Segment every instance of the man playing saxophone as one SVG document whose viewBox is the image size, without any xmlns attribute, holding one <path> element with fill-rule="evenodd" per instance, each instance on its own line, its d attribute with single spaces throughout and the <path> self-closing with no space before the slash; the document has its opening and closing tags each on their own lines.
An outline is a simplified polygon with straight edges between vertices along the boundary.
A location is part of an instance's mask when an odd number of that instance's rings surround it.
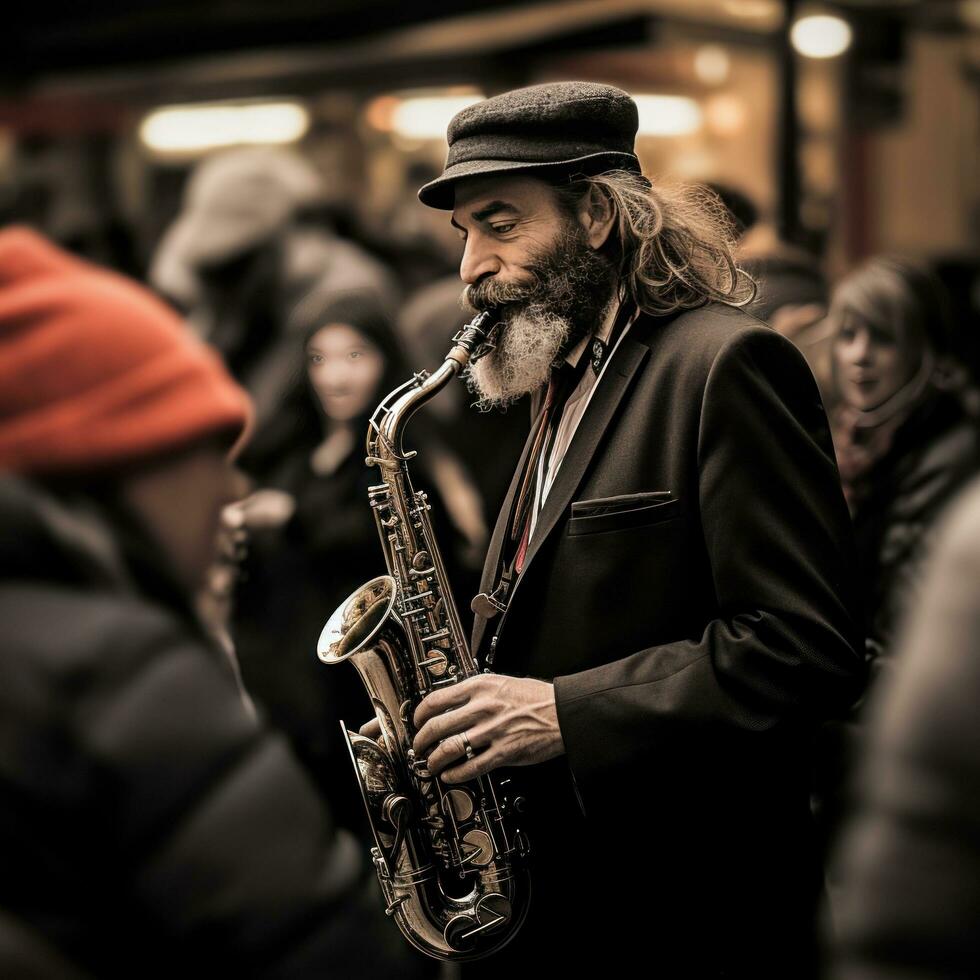
<svg viewBox="0 0 980 980">
<path fill-rule="evenodd" d="M 735 267 L 727 229 L 711 199 L 643 178 L 634 149 L 638 109 L 626 92 L 576 81 L 512 91 L 464 110 L 450 123 L 446 171 L 418 192 L 422 203 L 449 211 L 465 246 L 460 272 L 473 310 L 493 309 L 500 323 L 495 350 L 469 367 L 469 383 L 483 407 L 501 407 L 531 393 L 534 422 L 491 541 L 475 611 L 472 652 L 490 671 L 431 693 L 416 710 L 415 754 L 447 785 L 499 769 L 525 792 L 534 894 L 525 926 L 505 950 L 464 969 L 464 976 L 498 975 L 512 966 L 583 970 L 643 961 L 660 977 L 806 978 L 816 972 L 812 927 L 821 878 L 808 809 L 808 743 L 819 723 L 846 708 L 860 686 L 861 664 L 848 524 L 822 404 L 808 367 L 792 345 L 738 308 L 752 296 L 752 283 Z"/>
</svg>

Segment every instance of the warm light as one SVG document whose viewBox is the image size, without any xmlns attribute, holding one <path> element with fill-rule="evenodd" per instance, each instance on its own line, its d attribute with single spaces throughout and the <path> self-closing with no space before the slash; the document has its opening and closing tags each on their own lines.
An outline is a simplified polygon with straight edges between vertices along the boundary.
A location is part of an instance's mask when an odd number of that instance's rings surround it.
<svg viewBox="0 0 980 980">
<path fill-rule="evenodd" d="M 723 93 L 714 96 L 707 101 L 705 108 L 705 119 L 709 130 L 721 136 L 730 137 L 744 129 L 747 118 L 747 113 L 744 101 L 738 96 L 732 93 Z"/>
<path fill-rule="evenodd" d="M 368 104 L 365 110 L 365 118 L 368 124 L 373 128 L 380 131 L 390 131 L 392 127 L 392 118 L 401 101 L 394 95 L 384 95 L 375 98 Z"/>
<path fill-rule="evenodd" d="M 460 111 L 482 100 L 483 96 L 476 94 L 429 96 L 405 98 L 392 108 L 390 115 L 390 129 L 397 135 L 410 139 L 445 139 L 447 127 L 452 118 Z"/>
<path fill-rule="evenodd" d="M 639 95 L 634 97 L 639 113 L 639 126 L 638 135 L 647 136 L 680 136 L 696 132 L 702 126 L 702 112 L 700 106 L 694 99 L 678 96 L 650 95 Z"/>
<path fill-rule="evenodd" d="M 839 17 L 827 15 L 815 15 L 801 18 L 793 24 L 790 35 L 792 43 L 797 52 L 804 56 L 812 58 L 832 58 L 840 55 L 850 46 L 852 39 L 852 31 L 848 23 Z"/>
<path fill-rule="evenodd" d="M 771 0 L 723 0 L 723 7 L 730 15 L 746 19 L 769 19 L 779 14 L 779 7 Z"/>
<path fill-rule="evenodd" d="M 719 85 L 727 80 L 730 70 L 730 58 L 726 50 L 718 45 L 704 45 L 698 48 L 694 58 L 694 67 L 695 73 L 700 81 L 709 85 Z"/>
<path fill-rule="evenodd" d="M 188 153 L 241 144 L 283 144 L 295 142 L 304 136 L 310 126 L 309 113 L 305 107 L 295 102 L 223 103 L 165 107 L 150 113 L 140 125 L 140 138 L 148 148 L 163 153 Z"/>
</svg>

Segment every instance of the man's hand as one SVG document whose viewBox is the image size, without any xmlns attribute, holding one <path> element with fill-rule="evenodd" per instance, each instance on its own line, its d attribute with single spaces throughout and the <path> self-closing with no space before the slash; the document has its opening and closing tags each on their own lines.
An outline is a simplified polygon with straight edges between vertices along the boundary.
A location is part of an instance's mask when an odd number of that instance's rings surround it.
<svg viewBox="0 0 980 980">
<path fill-rule="evenodd" d="M 558 723 L 553 684 L 531 678 L 518 678 L 493 674 L 481 674 L 430 694 L 417 708 L 414 718 L 418 730 L 413 745 L 417 758 L 426 758 L 429 771 L 449 783 L 469 780 L 503 766 L 530 765 L 546 761 L 564 753 L 564 745 Z M 466 739 L 476 756 L 466 760 Z"/>
</svg>

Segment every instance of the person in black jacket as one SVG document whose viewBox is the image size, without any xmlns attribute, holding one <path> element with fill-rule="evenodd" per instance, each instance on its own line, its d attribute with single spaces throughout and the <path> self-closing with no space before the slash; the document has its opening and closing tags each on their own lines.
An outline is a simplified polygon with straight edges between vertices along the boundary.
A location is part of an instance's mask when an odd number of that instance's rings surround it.
<svg viewBox="0 0 980 980">
<path fill-rule="evenodd" d="M 869 667 L 867 692 L 874 688 L 890 663 L 895 636 L 905 611 L 915 604 L 921 581 L 921 568 L 930 550 L 938 516 L 980 463 L 976 420 L 970 407 L 971 393 L 962 370 L 948 359 L 950 325 L 942 286 L 927 270 L 904 258 L 882 256 L 869 259 L 834 288 L 829 317 L 834 334 L 832 349 L 833 374 L 840 400 L 832 424 L 844 491 L 853 519 L 864 608 L 865 654 Z M 861 737 L 863 706 L 859 702 L 845 726 L 831 725 L 824 731 L 818 756 L 817 791 L 820 820 L 829 849 L 851 795 L 853 764 Z"/>
<path fill-rule="evenodd" d="M 865 603 L 866 635 L 872 657 L 888 651 L 901 611 L 913 600 L 920 566 L 936 516 L 979 465 L 977 431 L 963 374 L 948 358 L 949 336 L 948 303 L 940 283 L 925 268 L 897 257 L 876 257 L 846 277 L 835 289 L 829 316 L 835 331 L 832 367 L 842 402 L 834 419 L 834 434 L 844 490 L 854 520 Z"/>
<path fill-rule="evenodd" d="M 248 711 L 225 654 L 210 639 L 191 602 L 211 561 L 219 512 L 242 488 L 228 455 L 250 417 L 247 399 L 216 359 L 165 306 L 134 284 L 72 258 L 27 229 L 0 230 L 0 767 L 0 976 L 33 978 L 219 976 L 277 978 L 414 976 L 418 960 L 403 961 L 401 938 L 380 913 L 370 873 L 286 747 L 286 742 Z"/>
<path fill-rule="evenodd" d="M 697 191 L 653 184 L 641 176 L 633 147 L 638 110 L 627 94 L 608 86 L 571 81 L 509 92 L 466 109 L 450 123 L 447 170 L 419 192 L 423 203 L 448 210 L 466 245 L 460 271 L 472 306 L 497 312 L 496 347 L 470 373 L 488 405 L 535 393 L 536 419 L 491 541 L 476 609 L 473 649 L 494 671 L 430 693 L 415 713 L 417 754 L 448 784 L 503 767 L 525 795 L 533 890 L 527 922 L 507 949 L 463 973 L 481 976 L 529 965 L 556 970 L 626 969 L 640 961 L 655 976 L 805 978 L 815 972 L 813 914 L 821 882 L 808 804 L 808 742 L 820 721 L 846 709 L 861 683 L 857 606 L 850 576 L 850 529 L 823 407 L 810 371 L 792 344 L 738 308 L 752 293 L 733 261 L 729 232 Z"/>
</svg>

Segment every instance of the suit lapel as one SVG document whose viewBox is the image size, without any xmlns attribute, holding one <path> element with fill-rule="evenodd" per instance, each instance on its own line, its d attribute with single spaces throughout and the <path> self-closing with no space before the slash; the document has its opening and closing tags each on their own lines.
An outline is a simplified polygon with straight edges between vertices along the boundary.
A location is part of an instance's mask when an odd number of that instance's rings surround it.
<svg viewBox="0 0 980 980">
<path fill-rule="evenodd" d="M 511 594 L 512 599 L 539 549 L 550 534 L 578 488 L 599 443 L 637 371 L 651 350 L 643 341 L 655 320 L 641 316 L 620 343 L 606 369 L 571 442 L 539 518 L 526 557 L 522 574 L 514 583 Z M 488 592 L 495 586 L 499 562 L 509 527 L 511 511 L 535 433 L 533 423 L 506 497 L 500 511 L 491 540 L 481 582 L 481 591 Z M 471 648 L 475 655 L 479 651 L 488 621 L 477 615 L 474 620 Z"/>
<path fill-rule="evenodd" d="M 525 575 L 535 556 L 566 509 L 579 486 L 598 445 L 628 388 L 633 377 L 649 353 L 649 348 L 626 335 L 622 341 L 598 386 L 576 430 L 537 522 L 528 550 L 521 579 Z"/>
</svg>

